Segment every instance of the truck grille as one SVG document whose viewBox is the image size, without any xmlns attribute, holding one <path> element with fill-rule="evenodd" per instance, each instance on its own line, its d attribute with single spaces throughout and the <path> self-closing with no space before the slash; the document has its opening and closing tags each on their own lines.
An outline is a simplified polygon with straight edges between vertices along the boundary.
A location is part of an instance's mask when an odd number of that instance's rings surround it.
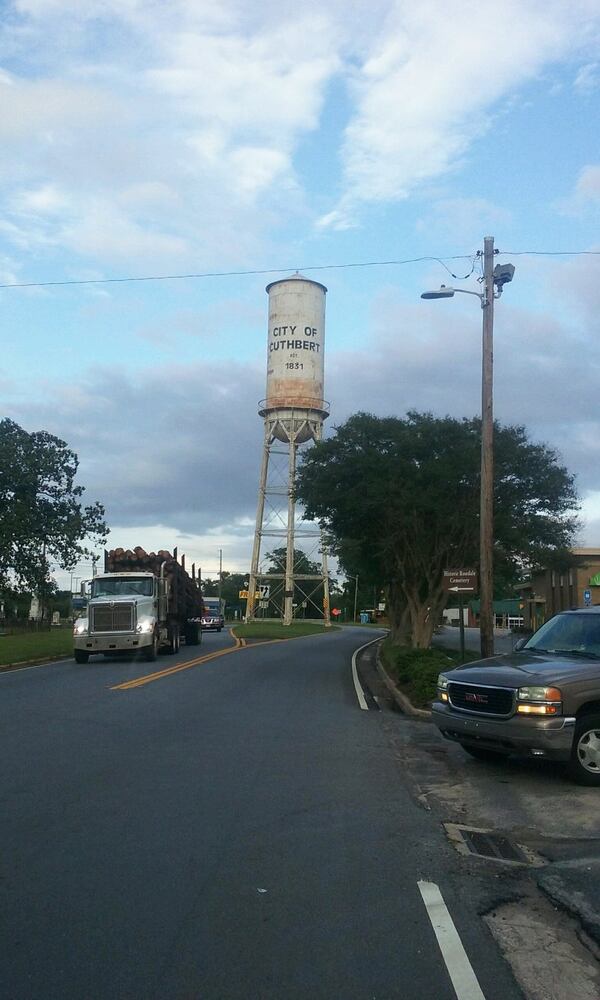
<svg viewBox="0 0 600 1000">
<path fill-rule="evenodd" d="M 127 604 L 119 603 L 112 606 L 104 606 L 92 607 L 91 627 L 91 631 L 97 633 L 126 632 L 130 632 L 134 630 L 134 608 L 133 604 Z"/>
<path fill-rule="evenodd" d="M 510 689 L 487 686 L 472 685 L 455 682 L 450 682 L 448 686 L 449 699 L 452 706 L 460 710 L 490 715 L 505 716 L 512 714 L 513 706 L 514 692 Z"/>
</svg>

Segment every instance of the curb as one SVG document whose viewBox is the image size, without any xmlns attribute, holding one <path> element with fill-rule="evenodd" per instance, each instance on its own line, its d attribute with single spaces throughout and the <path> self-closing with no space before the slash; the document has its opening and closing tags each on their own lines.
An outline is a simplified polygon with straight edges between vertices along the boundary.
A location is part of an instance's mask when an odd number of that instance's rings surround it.
<svg viewBox="0 0 600 1000">
<path fill-rule="evenodd" d="M 393 699 L 404 714 L 416 718 L 431 720 L 432 715 L 431 711 L 415 707 L 406 695 L 398 689 L 384 667 L 380 657 L 380 651 L 378 647 L 376 662 L 378 672 L 389 691 Z"/>
<path fill-rule="evenodd" d="M 554 905 L 578 920 L 584 931 L 600 946 L 600 914 L 590 904 L 581 892 L 570 890 L 565 883 L 559 872 L 545 869 L 535 876 L 539 887 Z"/>
</svg>

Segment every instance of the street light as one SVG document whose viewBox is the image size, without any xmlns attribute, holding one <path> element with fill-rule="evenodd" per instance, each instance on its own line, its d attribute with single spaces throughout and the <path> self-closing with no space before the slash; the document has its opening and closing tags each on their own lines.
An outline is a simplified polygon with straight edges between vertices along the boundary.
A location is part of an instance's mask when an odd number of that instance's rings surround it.
<svg viewBox="0 0 600 1000">
<path fill-rule="evenodd" d="M 493 311 L 494 299 L 501 296 L 504 284 L 512 281 L 515 269 L 512 264 L 499 264 L 494 267 L 494 237 L 485 237 L 484 241 L 483 260 L 483 293 L 443 286 L 437 291 L 424 292 L 420 297 L 427 299 L 450 298 L 458 292 L 478 296 L 483 312 L 482 353 L 482 415 L 481 444 L 480 520 L 480 636 L 482 657 L 492 656 L 494 652 L 493 617 Z"/>
</svg>

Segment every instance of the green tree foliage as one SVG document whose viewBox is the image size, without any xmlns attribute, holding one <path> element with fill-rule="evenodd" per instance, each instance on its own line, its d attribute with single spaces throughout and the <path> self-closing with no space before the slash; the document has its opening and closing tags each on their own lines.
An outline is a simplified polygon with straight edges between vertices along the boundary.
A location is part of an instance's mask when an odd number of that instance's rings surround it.
<svg viewBox="0 0 600 1000">
<path fill-rule="evenodd" d="M 298 474 L 297 492 L 308 517 L 318 519 L 337 538 L 339 557 L 348 571 L 363 573 L 385 587 L 388 610 L 394 640 L 400 641 L 407 630 L 414 646 L 427 647 L 445 601 L 442 582 L 444 568 L 479 565 L 480 420 L 436 417 L 411 411 L 403 418 L 381 418 L 358 412 L 336 430 L 336 434 L 308 451 Z M 502 580 L 515 574 L 521 565 L 540 560 L 546 552 L 569 547 L 577 523 L 572 511 L 578 506 L 573 479 L 548 446 L 530 442 L 523 427 L 495 425 L 495 563 Z"/>
<path fill-rule="evenodd" d="M 28 433 L 10 419 L 0 420 L 0 588 L 16 583 L 45 598 L 50 593 L 49 570 L 51 560 L 64 569 L 71 569 L 81 558 L 92 555 L 83 543 L 89 538 L 102 545 L 108 533 L 104 520 L 104 508 L 99 502 L 84 507 L 80 501 L 85 489 L 74 484 L 78 466 L 77 455 L 67 447 L 66 443 L 44 431 Z"/>
</svg>

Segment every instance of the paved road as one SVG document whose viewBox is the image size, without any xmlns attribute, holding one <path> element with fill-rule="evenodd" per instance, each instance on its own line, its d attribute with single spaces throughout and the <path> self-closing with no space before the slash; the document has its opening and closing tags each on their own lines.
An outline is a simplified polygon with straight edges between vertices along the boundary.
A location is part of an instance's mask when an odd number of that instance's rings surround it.
<svg viewBox="0 0 600 1000">
<path fill-rule="evenodd" d="M 80 667 L 72 661 L 0 675 L 0 763 L 3 823 L 0 880 L 0 917 L 4 956 L 0 971 L 0 995 L 14 1000 L 330 1000 L 453 1000 L 456 996 L 417 882 L 438 885 L 487 1000 L 516 1000 L 521 994 L 479 914 L 494 905 L 498 886 L 450 847 L 437 819 L 418 804 L 402 758 L 394 752 L 403 718 L 359 708 L 351 672 L 352 650 L 374 638 L 373 630 L 352 628 L 317 637 L 245 648 L 185 668 L 190 659 L 223 652 L 229 635 L 205 635 L 203 646 L 151 664 L 95 659 Z M 462 960 L 455 947 L 449 962 Z"/>
<path fill-rule="evenodd" d="M 452 626 L 442 626 L 433 638 L 433 645 L 444 645 L 457 651 L 460 647 L 460 628 Z M 494 639 L 494 650 L 496 655 L 511 652 L 519 636 L 507 630 L 495 630 Z M 465 628 L 465 649 L 479 651 L 480 647 L 480 630 L 476 628 Z"/>
</svg>

